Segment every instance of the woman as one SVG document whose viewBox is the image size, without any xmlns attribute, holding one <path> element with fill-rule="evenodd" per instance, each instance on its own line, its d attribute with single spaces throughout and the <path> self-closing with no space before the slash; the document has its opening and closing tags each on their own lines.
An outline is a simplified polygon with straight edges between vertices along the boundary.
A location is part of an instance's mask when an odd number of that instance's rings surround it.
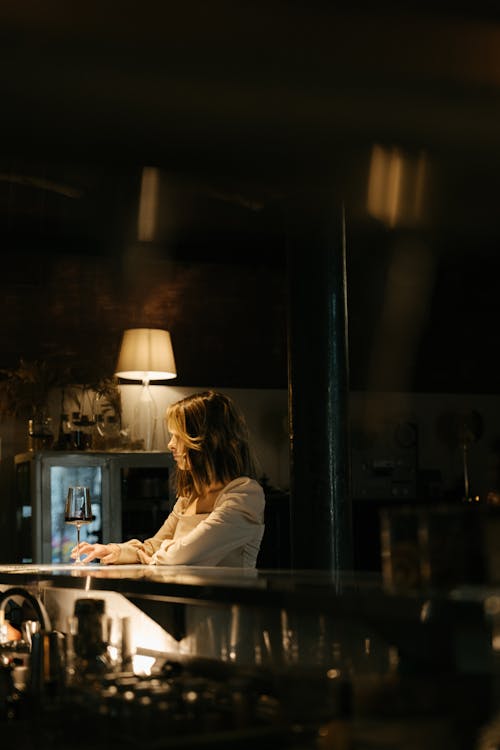
<svg viewBox="0 0 500 750">
<path fill-rule="evenodd" d="M 164 524 L 153 537 L 142 542 L 135 539 L 123 543 L 97 544 L 80 543 L 80 552 L 86 556 L 85 563 L 99 558 L 103 564 L 128 564 L 135 563 L 179 565 L 254 567 L 264 531 L 264 492 L 255 479 L 255 467 L 249 445 L 246 423 L 231 400 L 223 394 L 209 391 L 184 398 L 167 409 L 167 426 L 171 436 L 168 446 L 176 463 L 176 504 Z M 76 558 L 78 551 L 75 546 L 71 556 Z"/>
</svg>

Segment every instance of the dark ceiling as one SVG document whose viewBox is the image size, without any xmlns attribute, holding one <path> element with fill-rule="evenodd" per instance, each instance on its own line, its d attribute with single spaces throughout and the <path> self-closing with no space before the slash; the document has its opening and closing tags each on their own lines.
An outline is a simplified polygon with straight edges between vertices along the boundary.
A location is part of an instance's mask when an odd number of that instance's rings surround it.
<svg viewBox="0 0 500 750">
<path fill-rule="evenodd" d="M 498 29 L 494 22 L 483 20 L 489 6 L 475 3 L 475 17 L 465 17 L 458 4 L 452 15 L 439 13 L 439 4 L 419 4 L 418 9 L 395 10 L 396 4 L 357 3 L 340 5 L 324 1 L 270 0 L 266 3 L 189 0 L 183 3 L 123 1 L 117 13 L 116 2 L 28 2 L 21 5 L 4 4 L 0 7 L 2 126 L 6 152 L 65 163 L 159 164 L 185 176 L 235 179 L 269 188 L 311 175 L 315 180 L 336 175 L 339 158 L 378 139 L 410 143 L 417 146 L 487 155 L 492 146 L 498 147 Z"/>
<path fill-rule="evenodd" d="M 268 379 L 248 379 L 260 385 L 286 385 L 284 325 L 286 312 L 285 264 L 287 239 L 286 210 L 289 198 L 330 189 L 347 207 L 352 387 L 415 388 L 421 390 L 496 390 L 495 330 L 500 314 L 496 286 L 499 270 L 500 126 L 500 30 L 492 3 L 456 4 L 452 13 L 435 3 L 379 4 L 288 0 L 269 0 L 265 3 L 188 0 L 182 2 L 33 2 L 0 5 L 0 89 L 2 96 L 0 163 L 0 219 L 4 277 L 16 275 L 20 257 L 80 255 L 114 261 L 135 241 L 141 169 L 147 164 L 161 168 L 164 203 L 160 235 L 144 252 L 159 251 L 165 262 L 211 264 L 269 270 L 274 282 L 261 303 L 259 331 L 271 306 L 275 338 L 265 339 L 271 371 Z M 426 300 L 407 365 L 413 371 L 411 377 L 395 368 L 373 369 L 373 353 L 388 327 L 377 326 L 392 276 L 410 241 L 424 246 L 432 259 L 427 268 Z M 370 160 L 375 143 L 414 157 L 425 152 L 429 171 L 425 220 L 390 227 L 367 214 L 366 199 Z M 244 290 L 250 318 L 255 312 L 255 288 Z M 489 369 L 478 372 L 477 363 L 489 360 Z M 217 320 L 233 317 L 233 306 L 225 317 L 222 307 Z M 237 330 L 220 333 L 234 340 Z M 221 305 L 229 304 L 221 289 Z"/>
</svg>

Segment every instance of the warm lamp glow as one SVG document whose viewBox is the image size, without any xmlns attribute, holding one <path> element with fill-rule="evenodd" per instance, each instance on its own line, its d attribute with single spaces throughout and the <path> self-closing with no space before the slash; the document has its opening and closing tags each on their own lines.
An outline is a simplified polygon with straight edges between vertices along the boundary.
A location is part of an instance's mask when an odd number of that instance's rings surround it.
<svg viewBox="0 0 500 750">
<path fill-rule="evenodd" d="M 122 340 L 121 347 L 115 374 L 120 378 L 145 381 L 173 379 L 177 376 L 176 368 L 170 334 L 168 331 L 159 329 L 139 328 L 125 330 Z"/>
<path fill-rule="evenodd" d="M 372 151 L 369 174 L 367 204 L 368 213 L 392 228 L 399 226 L 420 226 L 426 217 L 426 207 L 425 202 L 429 180 L 429 164 L 427 155 L 423 152 L 413 156 L 396 148 L 389 149 L 375 144 Z"/>
<path fill-rule="evenodd" d="M 125 379 L 142 381 L 142 387 L 134 409 L 134 413 L 131 430 L 133 444 L 142 450 L 154 450 L 160 441 L 159 449 L 166 449 L 159 437 L 159 422 L 156 405 L 150 386 L 150 381 L 171 379 L 177 377 L 176 369 L 170 334 L 167 330 L 142 328 L 124 330 L 120 352 L 115 374 L 119 377 Z"/>
</svg>

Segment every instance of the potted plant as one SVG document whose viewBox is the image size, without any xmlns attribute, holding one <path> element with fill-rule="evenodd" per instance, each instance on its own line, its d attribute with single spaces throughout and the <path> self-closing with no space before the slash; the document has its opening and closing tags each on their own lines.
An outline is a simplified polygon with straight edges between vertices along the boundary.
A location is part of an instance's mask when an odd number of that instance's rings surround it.
<svg viewBox="0 0 500 750">
<path fill-rule="evenodd" d="M 4 380 L 0 380 L 0 415 L 28 419 L 29 448 L 34 449 L 51 447 L 54 437 L 48 408 L 49 394 L 52 389 L 60 385 L 61 373 L 48 362 L 35 360 L 31 361 L 21 358 L 17 368 L 0 370 Z"/>
<path fill-rule="evenodd" d="M 0 369 L 0 408 L 0 416 L 8 416 L 28 420 L 28 430 L 31 449 L 51 448 L 54 439 L 54 435 L 48 408 L 50 392 L 57 388 L 61 389 L 61 414 L 66 411 L 66 399 L 74 404 L 79 411 L 83 411 L 85 407 L 85 398 L 89 399 L 88 411 L 92 420 L 98 412 L 105 418 L 111 415 L 121 429 L 121 396 L 117 379 L 113 377 L 93 378 L 91 373 L 79 368 L 64 366 L 50 361 L 28 360 L 21 358 L 18 367 L 10 369 Z M 84 383 L 80 385 L 72 385 L 76 382 Z"/>
</svg>

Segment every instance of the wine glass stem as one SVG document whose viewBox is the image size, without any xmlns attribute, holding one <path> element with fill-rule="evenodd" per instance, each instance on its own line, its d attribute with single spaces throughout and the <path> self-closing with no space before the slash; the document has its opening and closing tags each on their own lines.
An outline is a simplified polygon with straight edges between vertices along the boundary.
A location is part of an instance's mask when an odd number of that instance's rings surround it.
<svg viewBox="0 0 500 750">
<path fill-rule="evenodd" d="M 81 562 L 80 553 L 80 527 L 78 523 L 77 526 L 77 548 L 78 550 L 77 563 L 79 563 Z"/>
</svg>

